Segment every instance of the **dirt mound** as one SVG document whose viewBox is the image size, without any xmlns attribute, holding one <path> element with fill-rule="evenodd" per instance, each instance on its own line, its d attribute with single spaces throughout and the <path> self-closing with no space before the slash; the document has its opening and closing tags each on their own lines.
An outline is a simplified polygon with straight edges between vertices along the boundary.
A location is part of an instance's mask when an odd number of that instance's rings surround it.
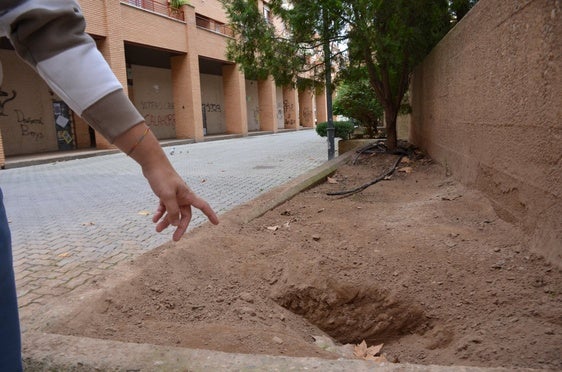
<svg viewBox="0 0 562 372">
<path fill-rule="evenodd" d="M 141 257 L 128 267 L 130 278 L 112 283 L 101 281 L 92 284 L 96 295 L 78 305 L 76 311 L 50 327 L 50 331 L 91 337 L 236 352 L 335 358 L 339 356 L 315 345 L 313 336 L 329 336 L 342 343 L 358 343 L 365 339 L 369 345 L 384 343 L 383 353 L 390 361 L 428 364 L 524 367 L 562 369 L 562 272 L 527 250 L 526 237 L 517 227 L 499 218 L 487 199 L 477 192 L 467 189 L 447 176 L 441 167 L 420 156 L 403 163 L 391 178 L 347 198 L 327 196 L 327 192 L 348 189 L 372 180 L 396 161 L 393 155 L 374 155 L 361 159 L 357 165 L 343 165 L 329 181 L 305 192 L 248 224 L 240 224 L 236 212 L 229 213 L 218 227 L 207 226 L 194 230 L 189 238 L 177 244 L 167 244 Z"/>
</svg>

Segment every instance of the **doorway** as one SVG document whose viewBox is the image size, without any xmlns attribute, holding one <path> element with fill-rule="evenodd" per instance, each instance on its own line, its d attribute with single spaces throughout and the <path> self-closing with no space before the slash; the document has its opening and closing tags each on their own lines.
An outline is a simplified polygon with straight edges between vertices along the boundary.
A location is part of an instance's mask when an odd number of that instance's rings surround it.
<svg viewBox="0 0 562 372">
<path fill-rule="evenodd" d="M 71 111 L 69 107 L 65 102 L 61 101 L 53 101 L 53 110 L 55 122 L 55 126 L 57 142 L 59 151 L 66 151 L 75 149 L 75 143 L 72 118 Z"/>
</svg>

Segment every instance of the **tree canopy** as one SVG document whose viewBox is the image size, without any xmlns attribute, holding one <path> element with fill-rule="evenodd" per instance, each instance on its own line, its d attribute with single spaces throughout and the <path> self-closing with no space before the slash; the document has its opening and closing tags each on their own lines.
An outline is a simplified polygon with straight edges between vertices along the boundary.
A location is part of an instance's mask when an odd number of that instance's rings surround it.
<svg viewBox="0 0 562 372">
<path fill-rule="evenodd" d="M 348 79 L 339 85 L 337 91 L 337 95 L 334 101 L 333 112 L 336 115 L 341 115 L 354 120 L 367 130 L 366 134 L 370 137 L 374 137 L 378 130 L 378 127 L 382 125 L 383 109 L 381 105 L 378 101 L 371 86 L 367 78 L 360 78 L 358 79 Z"/>
<path fill-rule="evenodd" d="M 387 128 L 387 145 L 391 150 L 397 146 L 396 129 L 396 119 L 413 70 L 452 26 L 454 19 L 451 12 L 449 0 L 291 0 L 272 0 L 268 2 L 269 10 L 267 19 L 259 8 L 257 0 L 222 0 L 233 29 L 237 36 L 228 45 L 228 58 L 240 64 L 247 76 L 263 79 L 271 75 L 279 85 L 296 84 L 298 76 L 307 76 L 302 81 L 320 80 L 324 73 L 322 53 L 322 46 L 329 42 L 330 59 L 340 64 L 340 69 L 366 69 L 369 83 L 378 101 L 382 104 Z M 474 0 L 456 0 L 452 2 L 460 5 L 467 1 L 473 5 Z"/>
</svg>

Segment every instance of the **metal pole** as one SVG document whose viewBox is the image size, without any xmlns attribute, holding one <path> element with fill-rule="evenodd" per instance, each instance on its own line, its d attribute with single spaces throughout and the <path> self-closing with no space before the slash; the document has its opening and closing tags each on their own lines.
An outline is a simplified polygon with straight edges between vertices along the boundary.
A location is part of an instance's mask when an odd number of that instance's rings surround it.
<svg viewBox="0 0 562 372">
<path fill-rule="evenodd" d="M 328 160 L 332 160 L 335 155 L 335 129 L 333 120 L 332 105 L 332 91 L 331 84 L 332 86 L 331 65 L 331 54 L 329 38 L 329 29 L 327 13 L 323 9 L 323 14 L 324 40 L 323 47 L 325 70 L 325 82 L 326 86 L 325 90 L 326 94 L 327 120 L 328 155 Z"/>
</svg>

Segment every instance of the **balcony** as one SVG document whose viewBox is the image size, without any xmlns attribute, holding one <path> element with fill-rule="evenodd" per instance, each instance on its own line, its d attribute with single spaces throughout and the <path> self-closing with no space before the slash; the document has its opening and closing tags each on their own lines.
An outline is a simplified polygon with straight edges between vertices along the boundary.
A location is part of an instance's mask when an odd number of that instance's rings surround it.
<svg viewBox="0 0 562 372">
<path fill-rule="evenodd" d="M 196 14 L 196 26 L 205 29 L 227 36 L 234 37 L 234 33 L 232 29 L 223 23 L 219 22 L 207 17 L 203 16 L 199 14 Z"/>
<path fill-rule="evenodd" d="M 184 12 L 180 9 L 172 8 L 166 0 L 156 1 L 158 0 L 121 0 L 121 3 L 128 4 L 132 6 L 136 7 L 152 12 L 159 14 L 185 22 L 185 16 Z"/>
</svg>

